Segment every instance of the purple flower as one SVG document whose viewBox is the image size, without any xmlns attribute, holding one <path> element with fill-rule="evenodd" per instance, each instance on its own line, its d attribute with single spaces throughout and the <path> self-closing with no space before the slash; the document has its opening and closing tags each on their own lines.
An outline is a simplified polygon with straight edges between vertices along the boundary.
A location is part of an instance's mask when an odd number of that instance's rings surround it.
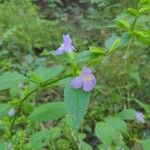
<svg viewBox="0 0 150 150">
<path fill-rule="evenodd" d="M 69 34 L 66 35 L 63 35 L 63 42 L 59 48 L 55 51 L 55 55 L 61 55 L 65 52 L 71 52 L 76 49 L 74 47 L 72 44 L 72 41 Z"/>
<path fill-rule="evenodd" d="M 15 115 L 16 111 L 14 108 L 10 108 L 8 112 L 8 116 L 12 117 L 13 116 Z"/>
<path fill-rule="evenodd" d="M 139 112 L 136 112 L 135 116 L 137 121 L 137 122 L 142 123 L 146 122 L 144 121 L 144 117 L 143 113 Z"/>
<path fill-rule="evenodd" d="M 88 67 L 83 67 L 81 74 L 77 77 L 72 80 L 71 85 L 74 89 L 78 89 L 82 87 L 83 87 L 83 90 L 87 92 L 90 92 L 96 84 L 96 80 L 93 74 L 92 73 L 91 69 L 87 68 Z"/>
</svg>

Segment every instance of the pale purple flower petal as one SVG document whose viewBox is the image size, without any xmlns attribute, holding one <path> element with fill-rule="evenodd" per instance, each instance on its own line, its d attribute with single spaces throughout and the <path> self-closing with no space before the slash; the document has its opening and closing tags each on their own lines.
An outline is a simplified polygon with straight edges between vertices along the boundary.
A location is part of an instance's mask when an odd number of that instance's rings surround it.
<svg viewBox="0 0 150 150">
<path fill-rule="evenodd" d="M 93 85 L 94 87 L 96 84 L 96 79 L 94 75 L 93 74 L 89 75 L 91 76 Z"/>
<path fill-rule="evenodd" d="M 65 35 L 63 35 L 63 38 L 64 44 L 71 45 L 72 43 L 72 41 L 69 34 Z"/>
<path fill-rule="evenodd" d="M 83 88 L 84 91 L 89 92 L 93 89 L 93 85 L 92 82 L 86 82 L 88 83 L 84 83 Z"/>
<path fill-rule="evenodd" d="M 83 90 L 87 92 L 89 92 L 93 89 L 96 84 L 96 79 L 92 73 L 91 69 L 87 68 L 88 67 L 83 67 L 82 71 L 80 75 L 74 79 L 73 80 L 71 84 L 72 87 L 76 89 L 82 87 L 83 87 Z M 77 86 L 74 85 L 78 84 L 77 85 Z"/>
<path fill-rule="evenodd" d="M 16 111 L 14 108 L 10 108 L 8 112 L 8 116 L 12 117 L 13 116 L 15 115 Z"/>
<path fill-rule="evenodd" d="M 80 77 L 77 77 L 73 79 L 71 83 L 71 86 L 76 89 L 81 88 L 83 85 L 83 83 Z"/>
<path fill-rule="evenodd" d="M 144 121 L 144 117 L 143 113 L 139 112 L 136 112 L 135 116 L 137 121 L 137 122 L 142 123 L 146 122 Z"/>
<path fill-rule="evenodd" d="M 75 50 L 75 48 L 72 44 L 72 41 L 68 33 L 67 35 L 63 35 L 63 42 L 59 48 L 55 51 L 55 55 L 61 55 L 65 52 L 73 52 L 71 51 Z"/>
<path fill-rule="evenodd" d="M 55 51 L 55 55 L 62 55 L 64 52 L 64 48 L 63 44 Z"/>
</svg>

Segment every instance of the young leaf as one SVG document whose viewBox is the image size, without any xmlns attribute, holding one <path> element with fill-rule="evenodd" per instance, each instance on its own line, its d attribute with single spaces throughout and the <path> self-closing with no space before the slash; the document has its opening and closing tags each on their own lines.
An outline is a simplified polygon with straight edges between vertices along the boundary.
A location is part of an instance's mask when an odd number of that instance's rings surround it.
<svg viewBox="0 0 150 150">
<path fill-rule="evenodd" d="M 24 76 L 18 73 L 10 73 L 6 72 L 8 73 L 2 73 L 4 74 L 0 75 L 0 91 L 5 90 L 17 85 L 26 81 L 27 81 L 27 78 Z"/>
<path fill-rule="evenodd" d="M 143 14 L 150 11 L 150 5 L 145 5 L 144 7 L 143 5 L 141 9 L 140 7 L 139 14 Z"/>
<path fill-rule="evenodd" d="M 117 117 L 124 120 L 134 120 L 135 119 L 135 115 L 136 111 L 132 109 L 127 109 L 123 110 L 123 111 L 116 114 L 116 118 Z"/>
<path fill-rule="evenodd" d="M 90 51 L 91 53 L 100 54 L 105 54 L 105 50 L 103 48 L 99 47 L 90 47 Z"/>
<path fill-rule="evenodd" d="M 130 29 L 130 25 L 129 22 L 122 18 L 116 18 L 115 20 L 116 22 L 115 23 L 122 28 L 128 30 Z"/>
<path fill-rule="evenodd" d="M 110 117 L 105 118 L 104 121 L 111 126 L 117 131 L 123 132 L 127 133 L 128 127 L 127 129 L 127 124 L 122 120 L 116 117 L 108 116 Z"/>
<path fill-rule="evenodd" d="M 35 110 L 30 114 L 29 118 L 33 121 L 39 122 L 43 121 L 47 121 L 60 118 L 66 115 L 67 114 L 67 110 L 63 102 L 52 102 L 50 103 L 45 104 L 38 106 L 40 107 L 35 108 Z"/>
<path fill-rule="evenodd" d="M 96 126 L 95 132 L 97 137 L 100 139 L 107 149 L 111 144 L 115 135 L 115 129 L 111 126 L 108 124 L 104 122 L 99 122 L 101 123 L 97 123 Z"/>
<path fill-rule="evenodd" d="M 86 92 L 85 92 L 81 89 L 75 90 L 77 89 L 73 89 L 70 85 L 71 84 L 67 85 L 66 86 L 64 92 L 64 98 L 65 104 L 68 109 L 70 114 L 72 117 L 73 121 L 73 125 L 77 128 L 79 127 L 82 120 L 86 111 L 87 107 L 89 103 L 90 95 L 90 93 Z"/>
</svg>

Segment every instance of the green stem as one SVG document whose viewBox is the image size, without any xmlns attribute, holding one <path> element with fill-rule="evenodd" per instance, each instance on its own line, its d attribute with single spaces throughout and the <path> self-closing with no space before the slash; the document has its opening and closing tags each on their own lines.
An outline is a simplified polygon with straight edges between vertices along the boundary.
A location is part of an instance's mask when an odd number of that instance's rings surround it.
<svg viewBox="0 0 150 150">
<path fill-rule="evenodd" d="M 20 104 L 17 109 L 16 114 L 20 114 L 20 113 L 22 109 L 23 104 L 26 99 L 35 92 L 41 87 L 48 87 L 46 86 L 52 85 L 60 80 L 61 80 L 68 77 L 72 76 L 72 74 L 68 74 L 64 76 L 60 78 L 61 77 L 57 77 L 54 79 L 52 79 L 48 81 L 46 81 L 41 85 L 40 86 L 40 87 L 38 87 L 30 92 L 22 99 Z M 10 128 L 10 138 L 13 136 L 14 132 L 13 132 L 16 119 L 17 119 L 17 115 L 15 115 L 11 123 Z"/>
</svg>

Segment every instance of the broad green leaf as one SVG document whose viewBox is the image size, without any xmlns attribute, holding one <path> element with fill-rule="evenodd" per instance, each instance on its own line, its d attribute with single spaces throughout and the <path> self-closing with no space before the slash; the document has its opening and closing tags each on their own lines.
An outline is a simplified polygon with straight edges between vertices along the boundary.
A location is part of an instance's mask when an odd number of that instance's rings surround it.
<svg viewBox="0 0 150 150">
<path fill-rule="evenodd" d="M 74 127 L 78 128 L 80 125 L 85 113 L 86 113 L 87 105 L 88 107 L 90 97 L 90 93 L 88 92 L 84 92 L 83 89 L 74 89 L 69 85 L 71 84 L 67 85 L 66 86 L 64 92 L 64 98 L 65 104 L 68 109 L 71 116 L 72 116 L 73 122 Z"/>
<path fill-rule="evenodd" d="M 2 73 L 4 74 L 0 75 L 0 91 L 5 90 L 17 85 L 26 81 L 27 81 L 27 78 L 24 76 L 18 73 L 12 73 L 6 72 L 8 73 Z"/>
<path fill-rule="evenodd" d="M 140 7 L 139 13 L 142 14 L 150 11 L 150 5 L 145 5 L 144 7 L 143 5 L 141 9 Z"/>
<path fill-rule="evenodd" d="M 130 29 L 130 25 L 129 22 L 122 18 L 116 18 L 115 21 L 116 24 L 122 28 L 128 30 Z"/>
<path fill-rule="evenodd" d="M 150 113 L 150 105 L 146 104 L 141 101 L 137 100 L 134 100 L 148 113 Z"/>
<path fill-rule="evenodd" d="M 0 142 L 0 150 L 8 150 L 8 147 L 6 142 Z"/>
<path fill-rule="evenodd" d="M 0 119 L 1 119 L 6 116 L 9 108 L 10 107 L 6 104 L 0 104 Z"/>
<path fill-rule="evenodd" d="M 50 141 L 54 140 L 60 136 L 61 134 L 61 129 L 56 127 L 57 128 L 54 128 L 50 130 L 44 129 L 46 130 L 40 131 L 39 131 L 35 133 L 32 135 L 31 134 L 30 140 L 28 144 L 26 144 L 24 149 L 28 149 L 32 150 L 37 149 L 35 150 L 40 150 L 44 147 L 49 144 Z"/>
<path fill-rule="evenodd" d="M 111 144 L 115 135 L 115 129 L 111 126 L 108 124 L 104 122 L 99 122 L 101 123 L 97 123 L 96 126 L 95 132 L 97 137 L 100 139 L 107 149 Z"/>
<path fill-rule="evenodd" d="M 81 150 L 92 150 L 92 147 L 87 143 L 83 141 L 81 141 Z"/>
<path fill-rule="evenodd" d="M 36 70 L 35 71 L 42 80 L 42 81 L 46 81 L 50 79 L 52 79 L 56 76 L 58 75 L 63 71 L 64 67 L 61 65 L 57 65 L 59 66 L 55 66 L 47 68 L 45 67 L 41 67 Z"/>
<path fill-rule="evenodd" d="M 44 129 L 46 130 L 35 132 L 32 136 L 31 134 L 30 141 L 31 143 L 35 143 L 36 145 L 37 142 L 41 142 L 47 140 L 45 141 L 50 141 L 55 139 L 59 137 L 61 134 L 61 129 L 56 127 L 57 128 L 50 129 L 52 130 Z"/>
<path fill-rule="evenodd" d="M 150 148 L 150 139 L 144 139 L 146 140 L 142 140 L 141 142 L 143 149 L 144 150 L 149 150 Z"/>
<path fill-rule="evenodd" d="M 39 106 L 36 108 L 35 109 L 30 115 L 29 118 L 34 121 L 40 122 L 41 121 L 47 121 L 60 118 L 66 115 L 67 114 L 67 110 L 63 102 L 50 102 L 52 103 L 43 104 Z"/>
<path fill-rule="evenodd" d="M 129 41 L 131 37 L 131 35 L 130 35 L 126 32 L 122 34 L 121 39 L 120 46 L 125 46 L 123 45 L 127 44 L 128 40 Z"/>
<path fill-rule="evenodd" d="M 123 111 L 116 114 L 116 118 L 117 117 L 124 120 L 134 120 L 135 119 L 135 115 L 136 111 L 133 109 L 127 109 L 123 110 Z"/>
<path fill-rule="evenodd" d="M 96 58 L 97 58 L 97 56 L 93 54 L 89 51 L 85 51 L 78 53 L 75 57 L 75 62 L 79 63 L 84 62 L 88 62 Z"/>
<path fill-rule="evenodd" d="M 107 39 L 105 42 L 105 47 L 110 51 L 115 49 L 119 47 L 120 45 L 121 40 L 120 37 L 116 36 L 117 35 L 112 35 L 111 38 Z"/>
<path fill-rule="evenodd" d="M 104 121 L 111 126 L 116 130 L 121 132 L 125 132 L 126 133 L 128 129 L 127 126 L 127 124 L 122 120 L 119 118 L 110 116 L 106 118 L 105 117 Z"/>
</svg>

